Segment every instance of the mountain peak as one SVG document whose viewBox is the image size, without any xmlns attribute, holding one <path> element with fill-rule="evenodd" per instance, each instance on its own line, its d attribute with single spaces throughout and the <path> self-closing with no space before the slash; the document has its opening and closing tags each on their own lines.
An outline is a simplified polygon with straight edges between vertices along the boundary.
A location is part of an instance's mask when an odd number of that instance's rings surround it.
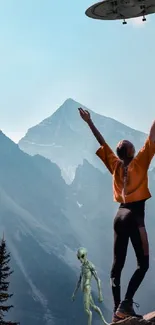
<svg viewBox="0 0 155 325">
<path fill-rule="evenodd" d="M 78 109 L 80 106 L 89 111 L 96 126 L 104 136 L 106 140 L 112 148 L 113 150 L 120 139 L 126 138 L 135 144 L 136 150 L 141 148 L 145 141 L 146 135 L 142 133 L 132 129 L 117 121 L 94 112 L 78 102 L 71 98 L 67 98 L 63 103 L 53 114 L 34 127 L 28 130 L 26 135 L 19 143 L 19 147 L 24 151 L 32 155 L 39 154 L 49 159 L 57 164 L 60 168 L 67 182 L 68 182 L 68 179 L 73 180 L 77 166 L 82 163 L 84 159 L 99 169 L 103 170 L 103 165 L 94 154 L 98 147 L 98 144 L 86 124 L 81 119 L 79 115 Z"/>
<path fill-rule="evenodd" d="M 83 105 L 71 98 L 67 98 L 62 104 L 52 115 L 43 120 L 40 124 L 42 126 L 48 125 L 48 127 L 52 123 L 59 125 L 61 124 L 59 123 L 68 123 L 68 121 L 76 121 L 79 114 L 78 113 L 78 108 L 81 107 L 85 108 Z"/>
<path fill-rule="evenodd" d="M 55 112 L 50 116 L 44 119 L 39 125 L 47 125 L 51 124 L 51 120 L 52 121 L 57 123 L 60 119 L 65 118 L 69 116 L 71 118 L 76 117 L 77 111 L 80 106 L 84 107 L 84 106 L 73 99 L 72 98 L 68 98 L 63 102 L 59 108 L 57 108 Z"/>
<path fill-rule="evenodd" d="M 77 101 L 72 98 L 67 98 L 64 102 L 64 104 L 69 104 L 67 103 L 71 104 L 76 103 L 76 102 Z"/>
<path fill-rule="evenodd" d="M 7 145 L 7 149 L 8 147 L 11 148 L 16 148 L 19 146 L 15 143 L 8 137 L 1 131 L 3 130 L 0 130 L 0 140 L 1 150 L 3 145 L 4 149 Z"/>
<path fill-rule="evenodd" d="M 79 108 L 77 107 L 84 106 L 75 100 L 71 98 L 67 98 L 69 99 L 66 99 L 62 105 L 58 108 L 58 111 L 63 110 L 61 109 L 68 110 L 68 109 L 71 110 L 69 109 L 73 110 Z"/>
</svg>

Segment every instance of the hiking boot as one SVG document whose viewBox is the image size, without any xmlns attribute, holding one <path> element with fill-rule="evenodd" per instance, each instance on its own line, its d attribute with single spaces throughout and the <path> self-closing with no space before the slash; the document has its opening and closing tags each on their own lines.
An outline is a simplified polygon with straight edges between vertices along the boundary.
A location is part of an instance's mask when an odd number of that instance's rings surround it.
<svg viewBox="0 0 155 325">
<path fill-rule="evenodd" d="M 115 314 L 117 313 L 115 311 L 112 318 L 112 323 L 115 323 L 122 320 L 123 319 L 119 317 Z"/>
<path fill-rule="evenodd" d="M 130 301 L 126 299 L 127 300 L 122 301 L 119 306 L 116 312 L 116 316 L 117 316 L 122 319 L 129 317 L 136 317 L 141 318 L 144 316 L 136 314 L 133 308 L 133 303 L 135 304 L 138 309 L 139 307 L 139 305 L 138 304 L 133 302 L 134 301 Z"/>
</svg>

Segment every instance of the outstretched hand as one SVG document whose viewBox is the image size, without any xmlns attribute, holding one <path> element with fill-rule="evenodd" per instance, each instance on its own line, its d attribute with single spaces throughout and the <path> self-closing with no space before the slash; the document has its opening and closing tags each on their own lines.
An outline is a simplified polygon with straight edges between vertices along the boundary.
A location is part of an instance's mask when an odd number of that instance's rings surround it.
<svg viewBox="0 0 155 325">
<path fill-rule="evenodd" d="M 103 298 L 104 297 L 100 296 L 99 295 L 98 300 L 101 304 L 103 302 Z"/>
<path fill-rule="evenodd" d="M 75 295 L 73 294 L 71 298 L 72 302 L 76 301 L 75 300 Z"/>
<path fill-rule="evenodd" d="M 88 111 L 81 108 L 78 109 L 81 117 L 84 121 L 88 123 L 91 119 L 90 113 Z"/>
</svg>

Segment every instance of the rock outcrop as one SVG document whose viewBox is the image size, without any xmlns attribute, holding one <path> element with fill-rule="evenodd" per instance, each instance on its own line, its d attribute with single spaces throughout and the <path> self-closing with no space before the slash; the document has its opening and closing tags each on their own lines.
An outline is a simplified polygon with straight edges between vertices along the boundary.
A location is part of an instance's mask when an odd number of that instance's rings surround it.
<svg viewBox="0 0 155 325">
<path fill-rule="evenodd" d="M 134 317 L 128 318 L 124 320 L 117 322 L 117 324 L 126 325 L 155 325 L 155 311 L 153 312 L 151 312 L 145 315 L 144 315 L 142 319 L 140 318 L 136 318 Z"/>
</svg>

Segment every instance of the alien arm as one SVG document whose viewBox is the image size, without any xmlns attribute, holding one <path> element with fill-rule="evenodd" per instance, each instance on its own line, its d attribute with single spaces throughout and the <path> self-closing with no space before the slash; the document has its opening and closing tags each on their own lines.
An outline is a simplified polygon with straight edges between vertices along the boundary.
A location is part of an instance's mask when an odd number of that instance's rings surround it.
<svg viewBox="0 0 155 325">
<path fill-rule="evenodd" d="M 99 296 L 100 297 L 102 297 L 101 282 L 100 278 L 98 277 L 97 272 L 94 266 L 92 266 L 91 269 L 92 274 L 94 277 L 97 283 L 98 290 Z"/>
<path fill-rule="evenodd" d="M 80 276 L 74 291 L 73 294 L 73 296 L 75 296 L 80 286 L 82 278 L 82 274 L 80 274 Z"/>
</svg>

